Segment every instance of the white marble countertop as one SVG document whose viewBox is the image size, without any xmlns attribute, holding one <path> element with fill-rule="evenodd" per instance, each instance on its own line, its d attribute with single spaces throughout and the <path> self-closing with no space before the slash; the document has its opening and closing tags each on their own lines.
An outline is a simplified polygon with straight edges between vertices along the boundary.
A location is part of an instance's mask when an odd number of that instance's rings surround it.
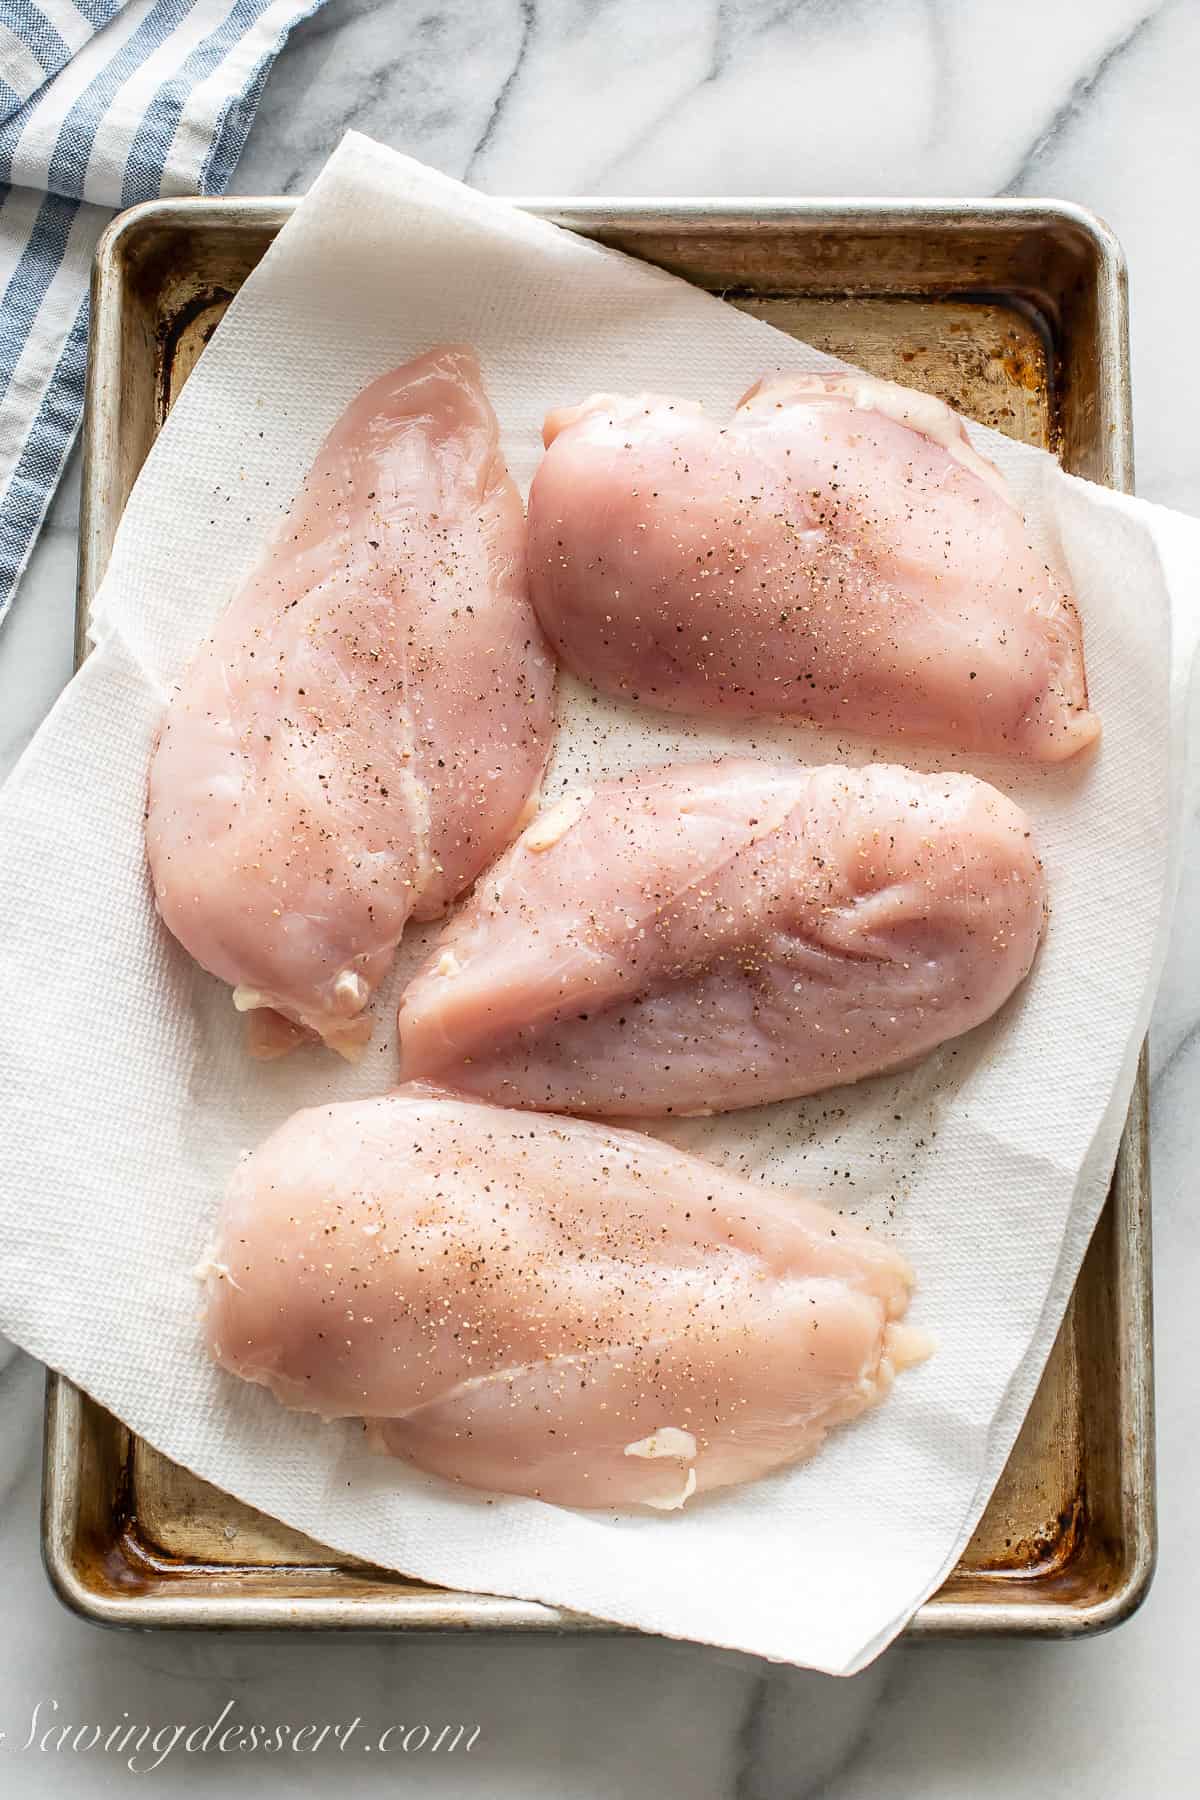
<svg viewBox="0 0 1200 1800">
<path fill-rule="evenodd" d="M 363 1720 L 343 1752 L 330 1737 L 316 1753 L 243 1757 L 169 1750 L 152 1777 L 161 1787 L 256 1783 L 261 1792 L 382 1791 L 409 1782 L 446 1795 L 793 1800 L 793 1796 L 1180 1796 L 1193 1793 L 1200 1564 L 1190 1547 L 1188 1515 L 1200 1476 L 1200 1436 L 1195 1429 L 1192 1319 L 1200 1270 L 1200 1216 L 1191 1209 L 1200 1055 L 1200 820 L 1192 813 L 1176 932 L 1154 1032 L 1153 1155 L 1161 1554 L 1157 1585 L 1134 1620 L 1097 1642 L 900 1645 L 860 1678 L 841 1683 L 711 1651 L 639 1640 L 420 1641 L 106 1635 L 73 1619 L 53 1601 L 38 1560 L 37 1515 L 41 1373 L 18 1357 L 0 1375 L 0 1575 L 7 1604 L 0 1664 L 0 1789 L 29 1796 L 116 1792 L 135 1779 L 115 1752 L 38 1748 L 46 1728 L 147 1724 L 166 1733 L 229 1715 L 265 1724 Z M 469 0 L 331 0 L 281 54 L 233 186 L 241 193 L 301 192 L 345 127 L 351 125 L 497 193 L 1062 195 L 1098 210 L 1121 235 L 1130 262 L 1138 485 L 1144 496 L 1200 513 L 1200 364 L 1190 338 L 1200 271 L 1192 186 L 1200 161 L 1200 5 L 1139 0 L 888 0 L 887 6 L 798 0 Z M 0 776 L 6 771 L 71 672 L 76 473 L 62 490 L 0 644 Z M 390 1721 L 479 1724 L 475 1748 L 404 1768 L 366 1748 Z"/>
</svg>

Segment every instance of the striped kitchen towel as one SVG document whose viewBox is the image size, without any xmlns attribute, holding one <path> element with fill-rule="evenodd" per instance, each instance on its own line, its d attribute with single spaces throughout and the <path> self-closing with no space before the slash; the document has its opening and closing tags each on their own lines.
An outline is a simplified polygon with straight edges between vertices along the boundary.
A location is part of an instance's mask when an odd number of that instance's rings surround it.
<svg viewBox="0 0 1200 1800">
<path fill-rule="evenodd" d="M 0 0 L 0 620 L 7 610 L 80 423 L 86 355 L 88 279 L 95 244 L 114 210 L 160 195 L 221 192 L 245 142 L 270 66 L 293 25 L 317 9 L 322 0 Z"/>
</svg>

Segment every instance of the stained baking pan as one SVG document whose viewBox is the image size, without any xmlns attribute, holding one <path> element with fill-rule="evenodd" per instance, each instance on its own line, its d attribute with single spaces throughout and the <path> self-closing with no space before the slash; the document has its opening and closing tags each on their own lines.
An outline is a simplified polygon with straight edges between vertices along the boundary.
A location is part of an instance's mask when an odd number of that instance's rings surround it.
<svg viewBox="0 0 1200 1800">
<path fill-rule="evenodd" d="M 528 202 L 531 210 L 669 269 L 791 332 L 881 374 L 928 389 L 972 417 L 1057 453 L 1067 468 L 1118 489 L 1132 486 L 1125 285 L 1121 252 L 1103 224 L 1069 204 L 1009 202 L 586 202 Z M 1146 1087 L 1143 1065 L 1124 1132 L 1112 1188 L 1031 1411 L 981 1524 L 945 1586 L 915 1616 L 913 1634 L 1023 1631 L 1063 1635 L 1100 1629 L 1128 1615 L 1147 1590 L 1155 1551 Z M 227 1497 L 158 1455 L 64 1379 L 50 1375 L 47 1394 L 43 1526 L 45 1561 L 58 1594 L 85 1616 L 112 1624 L 263 1628 L 613 1630 L 537 1603 L 435 1589 L 336 1555 Z M 150 203 L 123 214 L 103 238 L 95 264 L 79 577 L 79 655 L 84 655 L 88 614 L 128 492 L 161 424 L 225 308 L 289 214 L 289 201 L 199 199 Z"/>
</svg>

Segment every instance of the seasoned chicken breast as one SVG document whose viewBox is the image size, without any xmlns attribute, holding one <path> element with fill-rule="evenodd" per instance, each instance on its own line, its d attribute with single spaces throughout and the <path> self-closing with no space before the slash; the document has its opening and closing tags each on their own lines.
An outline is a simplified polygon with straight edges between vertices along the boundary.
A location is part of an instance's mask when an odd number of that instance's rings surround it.
<svg viewBox="0 0 1200 1800">
<path fill-rule="evenodd" d="M 453 1481 L 578 1507 L 679 1506 L 693 1493 L 748 1480 L 815 1451 L 830 1427 L 855 1417 L 887 1390 L 895 1367 L 925 1353 L 914 1333 L 896 1323 L 907 1308 L 912 1273 L 891 1246 L 800 1195 L 769 1191 L 641 1134 L 494 1107 L 418 1084 L 375 1099 L 298 1112 L 238 1166 L 227 1196 L 207 1279 L 210 1351 L 224 1368 L 268 1388 L 283 1404 L 332 1418 L 363 1417 L 379 1447 Z"/>
<path fill-rule="evenodd" d="M 499 450 L 497 425 L 471 351 L 443 347 L 376 380 L 353 401 L 322 445 L 300 495 L 172 695 L 150 772 L 147 845 L 157 904 L 165 923 L 198 962 L 234 987 L 234 1003 L 254 1018 L 253 1048 L 272 1055 L 313 1034 L 348 1055 L 360 1050 L 371 1028 L 363 1008 L 387 969 L 409 917 L 434 918 L 510 840 L 540 778 L 552 729 L 553 664 L 526 595 L 523 508 Z"/>
<path fill-rule="evenodd" d="M 783 712 L 846 731 L 926 739 L 955 748 L 1055 762 L 1075 755 L 1098 736 L 1099 722 L 1088 710 L 1080 625 L 1064 573 L 1036 556 L 999 472 L 972 449 L 959 417 L 933 397 L 861 375 L 791 375 L 764 381 L 743 399 L 729 424 L 711 422 L 697 406 L 652 395 L 601 395 L 546 419 L 546 449 L 529 500 L 529 562 L 533 603 L 564 664 L 605 691 L 673 711 L 741 716 Z"/>
<path fill-rule="evenodd" d="M 1028 822 L 1017 806 L 984 782 L 963 774 L 922 774 L 892 766 L 802 768 L 738 760 L 645 771 L 570 795 L 534 822 L 479 885 L 401 999 L 400 1022 L 404 1078 L 432 1077 L 504 1104 L 601 1115 L 638 1117 L 717 1112 L 802 1095 L 898 1067 L 991 1016 L 1029 971 L 1044 921 L 1044 882 Z"/>
</svg>

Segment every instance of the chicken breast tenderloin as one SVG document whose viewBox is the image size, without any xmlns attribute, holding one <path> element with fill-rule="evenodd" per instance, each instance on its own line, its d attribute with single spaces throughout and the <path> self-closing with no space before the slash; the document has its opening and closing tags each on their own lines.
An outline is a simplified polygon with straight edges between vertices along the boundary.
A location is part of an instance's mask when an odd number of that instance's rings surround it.
<svg viewBox="0 0 1200 1800">
<path fill-rule="evenodd" d="M 922 774 L 892 766 L 803 768 L 731 761 L 649 770 L 568 796 L 531 826 L 478 886 L 403 996 L 399 1017 L 404 1079 L 431 1077 L 504 1104 L 607 1116 L 648 1117 L 717 1112 L 803 1095 L 900 1066 L 990 1017 L 1030 970 L 1044 920 L 1044 881 L 1027 820 L 1017 806 L 986 783 L 964 774 Z"/>
<path fill-rule="evenodd" d="M 1036 556 L 1000 473 L 973 450 L 959 416 L 931 396 L 862 375 L 803 374 L 765 380 L 743 399 L 729 424 L 720 428 L 695 405 L 649 395 L 596 397 L 546 420 L 547 451 L 529 494 L 529 563 L 533 603 L 564 664 L 606 692 L 677 712 L 785 713 L 851 732 L 919 737 L 959 749 L 1055 762 L 1075 755 L 1097 737 L 1100 724 L 1088 710 L 1080 625 L 1064 573 Z"/>
<path fill-rule="evenodd" d="M 442 347 L 376 380 L 353 401 L 325 439 L 295 504 L 187 671 L 170 703 L 150 771 L 147 845 L 157 907 L 168 927 L 200 964 L 234 987 L 234 1004 L 253 1018 L 252 1049 L 273 1055 L 312 1033 L 348 1056 L 360 1051 L 371 1029 L 363 1007 L 388 968 L 408 918 L 434 918 L 511 839 L 541 774 L 551 735 L 554 668 L 526 594 L 523 507 L 499 449 L 497 425 L 471 351 Z"/>
<path fill-rule="evenodd" d="M 222 1367 L 268 1388 L 282 1404 L 332 1418 L 363 1417 L 379 1447 L 453 1481 L 578 1507 L 679 1506 L 693 1493 L 745 1481 L 815 1451 L 831 1426 L 853 1419 L 887 1390 L 895 1368 L 926 1353 L 917 1335 L 901 1325 L 913 1276 L 892 1247 L 800 1195 L 769 1191 L 639 1133 L 483 1105 L 420 1084 L 377 1098 L 298 1112 L 235 1170 L 208 1273 L 208 1345 Z"/>
</svg>

